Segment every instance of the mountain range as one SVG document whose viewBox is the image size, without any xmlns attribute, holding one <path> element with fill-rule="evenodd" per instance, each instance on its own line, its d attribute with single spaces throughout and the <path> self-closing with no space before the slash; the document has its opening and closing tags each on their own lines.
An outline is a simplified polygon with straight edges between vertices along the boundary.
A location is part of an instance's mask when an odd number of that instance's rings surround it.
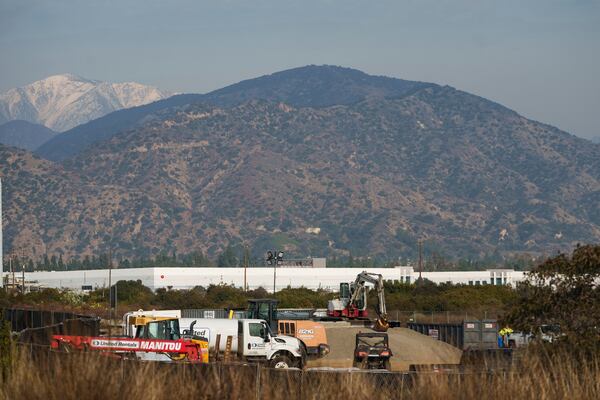
<svg viewBox="0 0 600 400">
<path fill-rule="evenodd" d="M 413 255 L 417 240 L 423 238 L 430 250 L 447 256 L 478 257 L 488 254 L 545 253 L 572 248 L 576 243 L 600 241 L 600 146 L 547 125 L 527 119 L 504 106 L 448 86 L 367 75 L 359 71 L 331 66 L 307 66 L 249 80 L 203 95 L 180 95 L 144 106 L 118 111 L 54 137 L 34 153 L 0 146 L 1 173 L 5 190 L 5 250 L 22 246 L 35 257 L 47 253 L 74 256 L 112 250 L 119 257 L 146 257 L 162 251 L 184 253 L 200 250 L 214 257 L 228 245 L 252 247 L 256 251 L 281 248 L 294 255 L 371 255 L 389 258 Z"/>
<path fill-rule="evenodd" d="M 431 84 L 378 76 L 371 76 L 360 71 L 348 68 L 307 66 L 283 71 L 234 84 L 207 94 L 181 94 L 154 103 L 116 112 L 74 128 L 57 136 L 40 147 L 35 153 L 49 160 L 59 161 L 75 155 L 94 143 L 104 140 L 123 130 L 132 128 L 144 123 L 160 110 L 173 109 L 190 104 L 204 102 L 226 107 L 235 105 L 251 99 L 259 99 L 284 102 L 296 107 L 318 107 L 350 104 L 368 97 L 389 97 L 400 96 Z"/>
<path fill-rule="evenodd" d="M 53 130 L 61 132 L 120 109 L 132 107 L 153 102 L 169 96 L 170 94 L 153 87 L 133 82 L 117 83 L 110 83 L 86 79 L 72 74 L 62 74 L 49 77 L 30 84 L 23 87 L 11 89 L 4 93 L 0 94 L 0 124 L 12 120 L 24 120 L 29 122 L 43 125 Z"/>
</svg>

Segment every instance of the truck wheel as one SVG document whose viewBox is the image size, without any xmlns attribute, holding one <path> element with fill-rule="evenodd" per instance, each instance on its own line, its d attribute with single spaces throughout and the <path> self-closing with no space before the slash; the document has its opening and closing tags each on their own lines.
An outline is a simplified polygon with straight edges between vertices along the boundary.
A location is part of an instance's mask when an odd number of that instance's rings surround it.
<svg viewBox="0 0 600 400">
<path fill-rule="evenodd" d="M 286 355 L 278 354 L 272 359 L 270 364 L 272 368 L 283 369 L 291 368 L 292 364 L 290 360 Z"/>
</svg>

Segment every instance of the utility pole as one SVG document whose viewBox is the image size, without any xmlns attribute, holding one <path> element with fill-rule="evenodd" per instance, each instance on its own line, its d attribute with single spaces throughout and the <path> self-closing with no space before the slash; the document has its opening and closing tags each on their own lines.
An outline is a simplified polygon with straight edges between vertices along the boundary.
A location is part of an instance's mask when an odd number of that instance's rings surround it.
<svg viewBox="0 0 600 400">
<path fill-rule="evenodd" d="M 423 268 L 422 257 L 422 239 L 419 239 L 418 241 L 419 259 L 418 263 L 419 265 L 419 283 L 422 283 L 422 272 Z"/>
<path fill-rule="evenodd" d="M 15 257 L 15 255 L 14 250 L 10 255 L 9 261 L 10 271 L 10 272 L 12 276 L 12 290 L 14 294 L 14 292 L 16 288 L 15 283 L 16 285 L 15 278 L 15 272 L 13 268 L 13 261 Z"/>
<path fill-rule="evenodd" d="M 22 294 L 25 294 L 25 264 L 23 260 L 22 269 Z"/>
<path fill-rule="evenodd" d="M 244 251 L 244 291 L 246 291 L 248 290 L 247 285 L 247 277 L 248 257 L 248 248 L 246 244 Z"/>
<path fill-rule="evenodd" d="M 112 316 L 112 304 L 111 300 L 112 290 L 112 257 L 111 250 L 109 250 L 109 255 L 108 253 L 109 261 L 108 259 L 109 279 L 109 293 L 108 297 L 109 317 L 109 322 L 108 333 L 109 337 L 111 336 Z"/>
</svg>

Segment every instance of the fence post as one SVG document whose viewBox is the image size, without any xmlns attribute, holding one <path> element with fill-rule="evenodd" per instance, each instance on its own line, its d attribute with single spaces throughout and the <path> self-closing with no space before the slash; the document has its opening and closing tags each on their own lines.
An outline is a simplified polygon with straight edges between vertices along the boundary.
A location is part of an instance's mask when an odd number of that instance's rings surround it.
<svg viewBox="0 0 600 400">
<path fill-rule="evenodd" d="M 261 374 L 261 368 L 260 364 L 257 364 L 256 369 L 257 367 L 256 378 L 256 400 L 260 400 L 260 394 Z"/>
<path fill-rule="evenodd" d="M 217 363 L 218 379 L 219 384 L 219 388 L 223 389 L 224 385 L 223 378 L 222 363 Z"/>
<path fill-rule="evenodd" d="M 300 379 L 298 393 L 299 393 L 298 398 L 300 400 L 303 398 L 303 390 L 304 374 L 304 370 L 300 370 Z"/>
<path fill-rule="evenodd" d="M 353 379 L 353 373 L 351 370 L 349 373 L 349 384 L 351 392 L 354 392 L 353 387 L 352 389 Z"/>
</svg>

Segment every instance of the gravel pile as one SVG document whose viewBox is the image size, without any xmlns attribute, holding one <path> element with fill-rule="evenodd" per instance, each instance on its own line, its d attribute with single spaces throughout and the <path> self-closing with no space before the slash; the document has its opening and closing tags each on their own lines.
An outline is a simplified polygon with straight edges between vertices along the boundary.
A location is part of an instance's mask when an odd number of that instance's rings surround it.
<svg viewBox="0 0 600 400">
<path fill-rule="evenodd" d="M 458 364 L 462 353 L 459 349 L 444 342 L 436 340 L 406 328 L 391 328 L 387 331 L 393 356 L 391 360 L 392 370 L 399 371 L 405 371 L 409 369 L 410 364 Z M 373 332 L 370 328 L 351 326 L 345 323 L 326 324 L 327 337 L 331 350 L 329 355 L 321 359 L 309 362 L 308 367 L 323 367 L 346 368 L 352 367 L 353 355 L 355 344 L 355 335 L 360 332 Z"/>
</svg>

